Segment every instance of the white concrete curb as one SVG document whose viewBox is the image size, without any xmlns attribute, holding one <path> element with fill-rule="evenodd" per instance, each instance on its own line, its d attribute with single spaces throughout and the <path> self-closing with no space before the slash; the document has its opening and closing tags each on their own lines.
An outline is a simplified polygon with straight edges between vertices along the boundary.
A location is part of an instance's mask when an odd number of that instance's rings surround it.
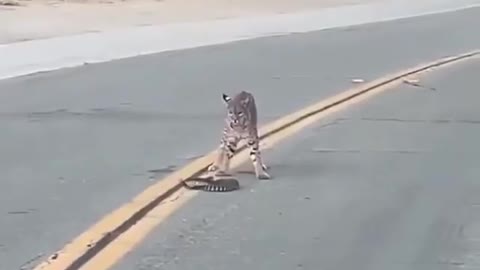
<svg viewBox="0 0 480 270">
<path fill-rule="evenodd" d="M 293 14 L 276 15 L 254 18 L 231 19 L 192 23 L 183 23 L 157 26 L 139 27 L 100 33 L 92 33 L 0 45 L 0 79 L 4 79 L 44 71 L 77 66 L 86 63 L 95 63 L 154 53 L 223 43 L 260 37 L 297 32 L 305 32 L 330 28 L 390 20 L 451 11 L 472 7 L 480 6 L 480 0 L 418 0 L 413 6 L 411 1 L 397 0 L 390 0 L 367 5 L 347 6 Z"/>
</svg>

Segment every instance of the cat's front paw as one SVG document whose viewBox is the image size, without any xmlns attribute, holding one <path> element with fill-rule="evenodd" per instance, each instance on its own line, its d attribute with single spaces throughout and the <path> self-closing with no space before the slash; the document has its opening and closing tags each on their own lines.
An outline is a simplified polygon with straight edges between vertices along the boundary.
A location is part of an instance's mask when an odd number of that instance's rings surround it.
<svg viewBox="0 0 480 270">
<path fill-rule="evenodd" d="M 260 173 L 256 175 L 257 179 L 262 180 L 266 180 L 271 179 L 271 177 L 267 172 L 263 172 L 261 173 Z"/>
<path fill-rule="evenodd" d="M 217 166 L 214 164 L 210 165 L 207 169 L 209 172 L 213 172 L 218 170 L 219 169 L 218 166 Z"/>
</svg>

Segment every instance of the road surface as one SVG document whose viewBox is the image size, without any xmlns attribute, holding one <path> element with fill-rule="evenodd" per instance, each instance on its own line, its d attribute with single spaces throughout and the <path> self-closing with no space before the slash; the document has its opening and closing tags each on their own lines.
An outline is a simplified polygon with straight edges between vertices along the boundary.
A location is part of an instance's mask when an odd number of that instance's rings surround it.
<svg viewBox="0 0 480 270">
<path fill-rule="evenodd" d="M 102 217 L 137 194 L 157 178 L 189 162 L 190 158 L 211 151 L 218 144 L 224 111 L 220 92 L 232 93 L 244 89 L 252 91 L 257 97 L 261 124 L 350 87 L 352 77 L 368 80 L 427 61 L 479 48 L 480 38 L 474 25 L 479 25 L 480 12 L 479 8 L 453 13 L 311 33 L 261 39 L 142 57 L 28 76 L 0 82 L 0 98 L 3 102 L 0 111 L 3 131 L 0 135 L 0 180 L 0 269 L 15 269 L 32 264 L 59 249 Z M 275 173 L 285 175 L 296 167 L 294 163 Z M 284 204 L 286 199 L 276 197 L 269 203 Z M 274 191 L 275 187 L 261 185 L 260 187 Z M 279 185 L 289 183 L 278 180 Z M 206 210 L 214 206 L 205 204 Z"/>
<path fill-rule="evenodd" d="M 265 158 L 275 179 L 258 183 L 253 176 L 241 176 L 242 190 L 227 194 L 203 193 L 157 228 L 138 249 L 127 256 L 113 270 L 225 269 L 304 269 L 413 270 L 480 269 L 480 190 L 478 161 L 480 157 L 480 95 L 477 82 L 480 69 L 480 57 L 473 60 L 432 72 L 422 79 L 422 84 L 436 89 L 436 91 L 404 85 L 388 91 L 373 99 L 325 119 L 267 153 Z"/>
</svg>

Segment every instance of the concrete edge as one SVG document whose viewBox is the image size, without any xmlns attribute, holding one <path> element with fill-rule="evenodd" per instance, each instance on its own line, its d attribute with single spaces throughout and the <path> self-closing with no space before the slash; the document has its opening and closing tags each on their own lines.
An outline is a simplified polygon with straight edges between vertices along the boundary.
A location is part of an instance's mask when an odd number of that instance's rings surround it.
<svg viewBox="0 0 480 270">
<path fill-rule="evenodd" d="M 0 80 L 37 73 L 80 66 L 85 64 L 99 63 L 168 51 L 179 50 L 226 43 L 263 37 L 301 33 L 348 26 L 401 19 L 461 10 L 480 6 L 480 0 L 458 0 L 454 1 L 440 0 L 422 0 L 413 5 L 402 0 L 390 0 L 361 5 L 334 7 L 313 11 L 257 17 L 229 19 L 189 23 L 180 23 L 157 26 L 136 27 L 99 33 L 91 33 L 20 42 L 0 45 Z"/>
</svg>

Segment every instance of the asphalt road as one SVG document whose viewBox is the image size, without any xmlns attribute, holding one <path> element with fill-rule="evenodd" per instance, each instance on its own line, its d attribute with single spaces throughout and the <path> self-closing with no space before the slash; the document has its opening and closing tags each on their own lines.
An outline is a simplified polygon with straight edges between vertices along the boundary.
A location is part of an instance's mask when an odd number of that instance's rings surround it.
<svg viewBox="0 0 480 270">
<path fill-rule="evenodd" d="M 256 94 L 261 124 L 351 86 L 351 78 L 371 79 L 426 61 L 479 48 L 480 36 L 474 26 L 480 23 L 480 8 L 466 11 L 391 22 L 280 37 L 275 37 L 148 56 L 28 76 L 0 82 L 0 119 L 3 128 L 0 136 L 0 269 L 17 269 L 26 262 L 34 262 L 60 248 L 103 216 L 127 201 L 146 187 L 156 178 L 188 162 L 191 157 L 208 152 L 216 147 L 220 134 L 224 109 L 220 96 L 221 91 L 231 93 L 245 88 Z M 277 167 L 275 174 L 296 176 L 298 161 Z M 279 206 L 293 201 L 275 197 L 259 207 Z M 260 185 L 258 189 L 278 190 L 282 186 Z M 288 185 L 288 181 L 279 180 L 277 185 Z M 327 166 L 331 173 L 339 173 L 333 167 Z M 308 203 L 302 200 L 292 200 L 298 203 Z M 204 204 L 206 210 L 213 205 Z M 352 218 L 364 218 L 355 214 Z"/>
<path fill-rule="evenodd" d="M 404 85 L 321 121 L 265 155 L 275 180 L 258 182 L 251 176 L 241 176 L 242 190 L 227 194 L 202 193 L 154 231 L 140 247 L 128 255 L 114 270 L 225 269 L 310 269 L 407 270 L 480 269 L 480 190 L 478 161 L 480 157 L 480 94 L 478 90 L 478 75 L 480 71 L 480 57 L 475 60 L 432 72 L 422 79 L 422 84 L 438 89 L 435 91 Z"/>
</svg>

